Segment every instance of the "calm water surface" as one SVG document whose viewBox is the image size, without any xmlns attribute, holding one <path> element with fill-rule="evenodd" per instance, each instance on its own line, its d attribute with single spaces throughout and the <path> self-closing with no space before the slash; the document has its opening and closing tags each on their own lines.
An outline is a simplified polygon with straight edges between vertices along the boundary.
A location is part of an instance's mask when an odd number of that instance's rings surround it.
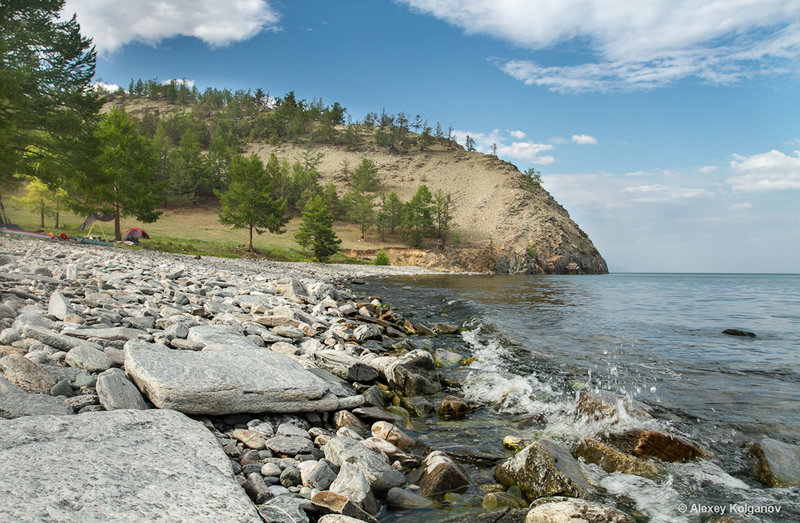
<svg viewBox="0 0 800 523">
<path fill-rule="evenodd" d="M 356 290 L 380 296 L 417 322 L 445 321 L 468 327 L 459 337 L 436 337 L 431 348 L 443 347 L 477 358 L 462 393 L 467 398 L 492 402 L 513 396 L 499 413 L 487 407 L 464 421 L 420 420 L 414 427 L 435 444 L 462 444 L 502 453 L 501 437 L 509 433 L 531 438 L 551 437 L 573 448 L 582 436 L 621 428 L 576 421 L 573 414 L 577 392 L 583 388 L 609 390 L 642 401 L 655 408 L 656 427 L 686 436 L 712 452 L 713 460 L 669 465 L 669 475 L 658 482 L 620 474 L 607 474 L 590 464 L 584 471 L 596 486 L 599 500 L 613 503 L 644 521 L 709 521 L 710 517 L 679 512 L 680 504 L 727 505 L 731 503 L 781 506 L 781 516 L 753 518 L 766 521 L 800 521 L 800 489 L 765 489 L 754 480 L 745 446 L 764 437 L 800 444 L 800 275 L 615 274 L 603 276 L 430 276 L 373 281 Z M 754 339 L 721 334 L 727 328 L 739 328 L 758 334 Z M 490 471 L 470 470 L 480 481 L 492 481 Z M 434 519 L 431 513 L 417 514 L 418 521 Z M 397 514 L 399 520 L 414 519 L 412 514 Z"/>
</svg>

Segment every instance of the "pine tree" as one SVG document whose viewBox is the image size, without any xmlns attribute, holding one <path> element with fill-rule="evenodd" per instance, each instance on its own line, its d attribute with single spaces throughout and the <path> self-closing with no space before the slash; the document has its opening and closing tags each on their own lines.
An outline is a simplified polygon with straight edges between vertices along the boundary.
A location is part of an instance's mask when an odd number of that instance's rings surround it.
<svg viewBox="0 0 800 523">
<path fill-rule="evenodd" d="M 364 157 L 359 165 L 350 176 L 350 184 L 356 191 L 363 192 L 372 192 L 380 190 L 381 182 L 378 173 L 378 168 L 373 161 Z"/>
<path fill-rule="evenodd" d="M 139 134 L 127 113 L 120 109 L 114 108 L 104 117 L 99 126 L 96 137 L 98 148 L 95 172 L 90 172 L 79 180 L 79 190 L 82 197 L 77 209 L 112 214 L 114 218 L 116 241 L 121 240 L 120 217 L 132 215 L 144 223 L 155 222 L 162 213 L 155 208 L 160 203 L 158 195 L 164 187 L 153 182 L 157 161 L 157 156 L 151 141 Z"/>
<path fill-rule="evenodd" d="M 230 183 L 226 192 L 215 192 L 219 197 L 222 208 L 218 215 L 220 223 L 230 225 L 234 228 L 249 228 L 248 250 L 253 252 L 253 231 L 261 235 L 265 229 L 278 234 L 285 232 L 282 228 L 289 221 L 286 215 L 287 205 L 284 199 L 273 197 L 273 180 L 259 157 L 254 153 L 247 157 L 237 155 L 233 157 L 229 173 Z"/>
<path fill-rule="evenodd" d="M 327 261 L 331 256 L 339 251 L 341 241 L 333 230 L 333 216 L 321 196 L 317 195 L 305 207 L 302 214 L 302 223 L 295 237 L 296 241 L 305 248 L 311 248 L 315 260 L 322 262 Z"/>
<path fill-rule="evenodd" d="M 60 165 L 54 172 L 70 172 L 79 169 L 87 163 L 93 147 L 92 135 L 102 101 L 97 92 L 90 88 L 95 69 L 96 55 L 90 39 L 82 36 L 75 16 L 66 20 L 59 19 L 65 0 L 43 0 L 38 2 L 22 1 L 0 1 L 0 188 L 14 185 L 16 174 L 34 176 L 35 165 L 43 159 Z M 57 184 L 58 180 L 39 178 L 49 185 Z"/>
<path fill-rule="evenodd" d="M 361 232 L 361 238 L 366 241 L 366 235 L 370 227 L 375 223 L 374 196 L 369 194 L 353 190 L 344 195 L 342 201 L 348 218 L 358 224 L 359 224 Z"/>
</svg>

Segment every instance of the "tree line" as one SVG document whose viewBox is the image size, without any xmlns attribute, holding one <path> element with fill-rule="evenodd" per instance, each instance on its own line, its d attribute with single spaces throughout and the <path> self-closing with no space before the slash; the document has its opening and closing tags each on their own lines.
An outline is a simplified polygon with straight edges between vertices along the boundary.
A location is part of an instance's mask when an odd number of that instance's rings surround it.
<svg viewBox="0 0 800 523">
<path fill-rule="evenodd" d="M 244 201 L 260 217 L 249 219 L 250 231 L 269 230 L 280 231 L 291 213 L 304 214 L 307 208 L 319 210 L 320 201 L 332 218 L 358 222 L 364 238 L 374 226 L 382 234 L 400 234 L 412 245 L 422 245 L 424 238 L 436 236 L 444 243 L 453 206 L 449 195 L 433 193 L 423 186 L 410 202 L 401 202 L 395 193 L 381 194 L 377 167 L 367 158 L 348 175 L 351 188 L 340 197 L 334 184 L 321 187 L 317 169 L 322 159 L 310 147 L 323 142 L 357 150 L 368 141 L 397 153 L 426 148 L 435 143 L 453 147 L 451 127 L 446 133 L 438 122 L 433 130 L 418 114 L 413 120 L 404 114 L 370 113 L 360 122 L 352 122 L 343 106 L 299 99 L 292 91 L 278 99 L 259 89 L 255 91 L 206 89 L 202 92 L 184 81 L 132 80 L 127 89 L 108 96 L 92 86 L 97 55 L 90 39 L 82 36 L 76 18 L 59 19 L 65 0 L 0 2 L 0 186 L 7 191 L 23 181 L 29 184 L 26 199 L 38 205 L 43 223 L 45 214 L 57 214 L 66 208 L 79 213 L 102 213 L 114 216 L 116 240 L 121 239 L 120 217 L 133 216 L 146 224 L 158 219 L 164 199 L 181 208 L 207 198 L 218 198 L 222 204 L 221 221 L 234 225 L 242 222 L 232 201 Z M 307 144 L 309 149 L 294 163 L 271 156 L 265 164 L 256 158 L 241 156 L 245 143 L 256 142 Z M 118 106 L 101 115 L 104 103 L 144 96 L 176 107 L 163 115 L 157 107 L 145 109 L 137 119 Z M 259 176 L 258 187 L 241 185 L 246 176 Z M 269 193 L 270 202 L 253 199 L 256 192 Z"/>
</svg>

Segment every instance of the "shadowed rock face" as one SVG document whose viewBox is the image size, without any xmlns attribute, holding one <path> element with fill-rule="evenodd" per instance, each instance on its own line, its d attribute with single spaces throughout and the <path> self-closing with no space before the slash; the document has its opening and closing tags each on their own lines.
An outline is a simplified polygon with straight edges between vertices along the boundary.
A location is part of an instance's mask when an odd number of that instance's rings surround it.
<svg viewBox="0 0 800 523">
<path fill-rule="evenodd" d="M 0 521 L 104 521 L 111 515 L 116 519 L 129 521 L 152 517 L 167 521 L 226 521 L 261 522 L 257 512 L 232 475 L 230 462 L 211 433 L 201 424 L 175 411 L 161 410 L 119 410 L 110 412 L 85 413 L 79 416 L 40 416 L 1 421 L 0 460 L 3 464 L 3 472 L 0 476 Z M 65 456 L 55 461 L 52 456 Z"/>
</svg>

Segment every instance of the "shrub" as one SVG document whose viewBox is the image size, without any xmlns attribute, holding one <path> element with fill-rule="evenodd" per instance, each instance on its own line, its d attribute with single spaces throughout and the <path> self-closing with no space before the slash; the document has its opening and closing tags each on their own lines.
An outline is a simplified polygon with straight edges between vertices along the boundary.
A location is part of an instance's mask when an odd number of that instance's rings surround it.
<svg viewBox="0 0 800 523">
<path fill-rule="evenodd" d="M 387 266 L 391 265 L 390 260 L 387 254 L 384 249 L 380 249 L 378 252 L 374 262 L 375 265 L 382 265 Z"/>
</svg>

